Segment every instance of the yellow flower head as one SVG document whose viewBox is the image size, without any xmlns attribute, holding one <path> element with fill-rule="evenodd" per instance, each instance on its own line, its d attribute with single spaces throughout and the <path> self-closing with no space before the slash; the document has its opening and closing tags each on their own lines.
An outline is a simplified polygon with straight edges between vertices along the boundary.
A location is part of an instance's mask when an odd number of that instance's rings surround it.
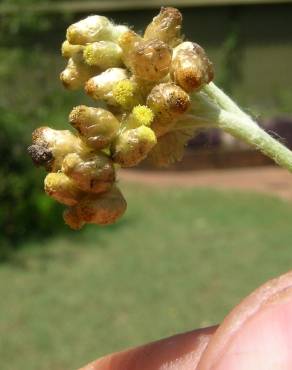
<svg viewBox="0 0 292 370">
<path fill-rule="evenodd" d="M 124 109 L 128 109 L 134 106 L 137 102 L 137 97 L 135 96 L 135 92 L 136 88 L 135 83 L 128 79 L 124 79 L 116 83 L 112 90 L 113 96 L 117 103 L 123 107 Z"/>
<path fill-rule="evenodd" d="M 145 105 L 138 105 L 133 108 L 132 113 L 133 119 L 140 125 L 150 126 L 153 120 L 154 116 L 154 114 L 150 108 Z"/>
</svg>

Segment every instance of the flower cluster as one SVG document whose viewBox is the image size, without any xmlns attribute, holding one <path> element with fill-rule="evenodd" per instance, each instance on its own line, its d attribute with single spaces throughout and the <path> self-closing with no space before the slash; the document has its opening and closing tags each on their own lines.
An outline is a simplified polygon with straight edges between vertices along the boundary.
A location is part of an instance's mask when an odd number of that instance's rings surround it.
<svg viewBox="0 0 292 370">
<path fill-rule="evenodd" d="M 194 130 L 173 128 L 189 109 L 191 105 L 190 93 L 199 90 L 213 79 L 213 67 L 203 48 L 193 42 L 183 41 L 181 34 L 182 17 L 180 12 L 173 8 L 163 8 L 147 27 L 142 37 L 126 26 L 116 25 L 105 17 L 96 15 L 88 17 L 69 26 L 62 48 L 62 56 L 68 60 L 67 66 L 60 76 L 63 86 L 70 90 L 83 89 L 96 103 L 91 107 L 81 105 L 73 108 L 69 116 L 69 121 L 75 131 L 57 130 L 47 127 L 38 128 L 33 134 L 33 143 L 29 148 L 29 152 L 35 164 L 44 166 L 49 173 L 44 180 L 46 194 L 68 207 L 64 213 L 64 220 L 71 228 L 80 229 L 85 223 L 108 224 L 115 222 L 125 211 L 126 203 L 116 183 L 116 167 L 133 167 L 146 158 L 155 164 L 166 165 L 182 156 L 184 146 Z"/>
</svg>

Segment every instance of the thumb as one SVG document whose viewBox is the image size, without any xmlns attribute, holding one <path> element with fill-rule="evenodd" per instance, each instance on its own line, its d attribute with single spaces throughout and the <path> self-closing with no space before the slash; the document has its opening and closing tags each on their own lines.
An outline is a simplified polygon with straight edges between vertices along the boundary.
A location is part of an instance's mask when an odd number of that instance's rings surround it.
<svg viewBox="0 0 292 370">
<path fill-rule="evenodd" d="M 171 337 L 134 348 L 129 349 L 122 352 L 111 354 L 97 360 L 78 370 L 156 370 L 160 369 L 167 370 L 193 370 L 196 366 L 211 337 L 216 329 L 216 327 L 210 327 L 176 335 Z"/>
<path fill-rule="evenodd" d="M 284 370 L 292 370 L 292 272 L 291 272 L 268 282 L 258 289 L 245 299 L 236 307 L 232 311 L 225 319 L 211 339 L 198 365 L 198 370 L 245 370 L 249 369 Z"/>
</svg>

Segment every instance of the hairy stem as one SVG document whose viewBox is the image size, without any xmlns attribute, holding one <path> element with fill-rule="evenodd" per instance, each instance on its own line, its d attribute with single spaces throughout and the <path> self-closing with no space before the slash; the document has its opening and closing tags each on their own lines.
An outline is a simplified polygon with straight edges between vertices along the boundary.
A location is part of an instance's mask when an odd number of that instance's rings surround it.
<svg viewBox="0 0 292 370">
<path fill-rule="evenodd" d="M 215 125 L 227 132 L 249 144 L 257 149 L 275 161 L 279 165 L 287 169 L 292 172 L 292 152 L 286 147 L 267 133 L 255 122 L 247 116 L 246 117 L 221 110 Z"/>
<path fill-rule="evenodd" d="M 212 82 L 208 83 L 210 84 L 205 85 L 202 91 L 213 101 L 221 108 L 227 111 L 241 115 L 246 116 L 247 116 L 231 98 Z"/>
<path fill-rule="evenodd" d="M 186 115 L 184 120 L 177 122 L 175 129 L 211 127 L 216 127 L 221 129 L 239 139 L 254 147 L 272 159 L 280 166 L 287 169 L 292 173 L 292 152 L 284 145 L 272 137 L 257 124 L 250 116 L 245 113 L 221 90 L 214 84 L 214 83 L 210 83 L 199 93 L 192 95 L 192 109 L 191 114 Z"/>
</svg>

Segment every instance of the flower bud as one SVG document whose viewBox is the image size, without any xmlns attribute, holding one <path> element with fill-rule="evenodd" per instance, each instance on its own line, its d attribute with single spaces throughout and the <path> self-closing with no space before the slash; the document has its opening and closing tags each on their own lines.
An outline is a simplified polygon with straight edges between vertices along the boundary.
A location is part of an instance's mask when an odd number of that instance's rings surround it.
<svg viewBox="0 0 292 370">
<path fill-rule="evenodd" d="M 90 16 L 75 23 L 68 27 L 67 32 L 67 40 L 72 44 L 76 44 L 85 45 L 93 42 L 105 40 L 110 41 L 117 42 L 121 35 L 129 30 L 129 28 L 125 26 L 121 25 L 115 25 L 107 18 L 103 16 L 95 15 L 94 16 Z"/>
<path fill-rule="evenodd" d="M 60 79 L 64 86 L 66 88 L 70 90 L 76 90 L 83 87 L 86 82 L 93 76 L 99 73 L 101 71 L 96 67 L 92 67 L 85 64 L 81 62 L 78 62 L 70 58 L 68 62 L 67 66 L 64 71 L 60 75 Z"/>
<path fill-rule="evenodd" d="M 69 177 L 74 180 L 76 186 L 86 192 L 97 193 L 101 193 L 109 190 L 112 186 L 115 180 L 115 172 L 113 164 L 109 157 L 104 154 L 100 153 L 96 155 L 91 155 L 84 157 L 79 156 L 77 153 L 72 153 L 67 155 L 64 159 L 62 166 L 62 171 Z"/>
<path fill-rule="evenodd" d="M 66 35 L 67 39 L 71 44 L 76 45 L 76 44 L 83 45 L 97 41 L 108 39 L 111 27 L 111 23 L 108 18 L 103 16 L 95 15 L 94 16 L 90 16 L 77 22 L 73 24 L 68 27 Z"/>
<path fill-rule="evenodd" d="M 76 205 L 83 195 L 84 194 L 81 190 L 77 188 L 73 181 L 62 172 L 55 173 L 49 173 L 46 177 L 44 183 L 45 191 L 49 196 L 53 198 L 60 203 L 70 206 Z"/>
<path fill-rule="evenodd" d="M 110 68 L 104 72 L 88 80 L 85 86 L 85 90 L 87 94 L 96 100 L 103 100 L 107 103 L 113 105 L 118 105 L 113 95 L 113 88 L 115 84 L 124 79 L 128 79 L 128 73 L 126 69 L 118 68 Z"/>
<path fill-rule="evenodd" d="M 144 34 L 144 39 L 148 40 L 149 39 L 158 39 L 168 44 L 169 46 L 173 47 L 181 42 L 181 32 L 182 16 L 178 9 L 173 8 L 169 7 L 162 7 L 159 14 L 155 17 L 154 17 L 152 21 L 147 27 Z"/>
<path fill-rule="evenodd" d="M 119 189 L 115 186 L 113 186 L 110 191 L 100 194 L 89 194 L 82 199 L 75 207 L 72 207 L 65 211 L 63 216 L 66 223 L 71 227 L 75 229 L 79 229 L 86 223 L 101 225 L 106 225 L 115 223 L 125 212 L 127 205 L 123 196 Z"/>
<path fill-rule="evenodd" d="M 113 150 L 113 160 L 123 167 L 132 167 L 136 165 L 142 161 L 157 142 L 156 137 L 153 131 L 148 127 L 142 125 L 140 127 L 123 131 L 118 137 L 114 145 Z"/>
<path fill-rule="evenodd" d="M 62 43 L 61 52 L 63 57 L 67 59 L 72 58 L 76 61 L 82 61 L 83 59 L 83 54 L 84 46 L 82 45 L 73 45 L 68 42 L 68 40 L 66 40 Z"/>
<path fill-rule="evenodd" d="M 69 153 L 75 152 L 79 154 L 87 154 L 91 151 L 80 138 L 68 130 L 55 130 L 48 127 L 40 127 L 33 132 L 32 137 L 33 145 L 30 147 L 29 152 L 34 162 L 38 165 L 44 165 L 46 169 L 55 172 L 61 169 L 62 162 L 65 156 Z"/>
<path fill-rule="evenodd" d="M 134 75 L 141 79 L 152 81 L 157 81 L 163 78 L 168 74 L 171 63 L 172 51 L 170 47 L 165 43 L 157 39 L 152 39 L 150 40 L 144 40 L 137 42 L 135 42 L 132 50 L 127 57 L 126 64 L 130 69 Z"/>
<path fill-rule="evenodd" d="M 122 55 L 122 50 L 116 43 L 109 41 L 98 41 L 100 42 L 95 42 L 87 45 L 84 50 L 84 59 L 87 64 L 91 66 L 96 66 L 103 70 L 114 67 L 119 67 L 123 65 L 121 57 Z"/>
<path fill-rule="evenodd" d="M 96 149 L 101 149 L 107 147 L 110 143 L 116 136 L 120 127 L 120 123 L 114 115 L 110 112 L 102 108 L 88 107 L 84 105 L 81 105 L 74 108 L 70 113 L 69 120 L 72 126 L 82 135 L 85 140 L 87 144 Z"/>
<path fill-rule="evenodd" d="M 185 91 L 190 92 L 198 90 L 211 81 L 214 77 L 214 72 L 213 65 L 207 56 L 203 48 L 195 43 L 189 42 L 185 42 L 177 46 L 174 50 L 173 59 L 170 71 L 171 77 L 175 83 L 182 87 Z"/>
<path fill-rule="evenodd" d="M 173 83 L 162 83 L 155 86 L 150 93 L 147 98 L 147 104 L 153 112 L 155 116 L 151 127 L 155 131 L 156 135 L 160 136 L 167 132 L 172 126 L 176 118 L 186 112 L 190 105 L 190 98 L 188 94 L 178 86 Z"/>
</svg>

